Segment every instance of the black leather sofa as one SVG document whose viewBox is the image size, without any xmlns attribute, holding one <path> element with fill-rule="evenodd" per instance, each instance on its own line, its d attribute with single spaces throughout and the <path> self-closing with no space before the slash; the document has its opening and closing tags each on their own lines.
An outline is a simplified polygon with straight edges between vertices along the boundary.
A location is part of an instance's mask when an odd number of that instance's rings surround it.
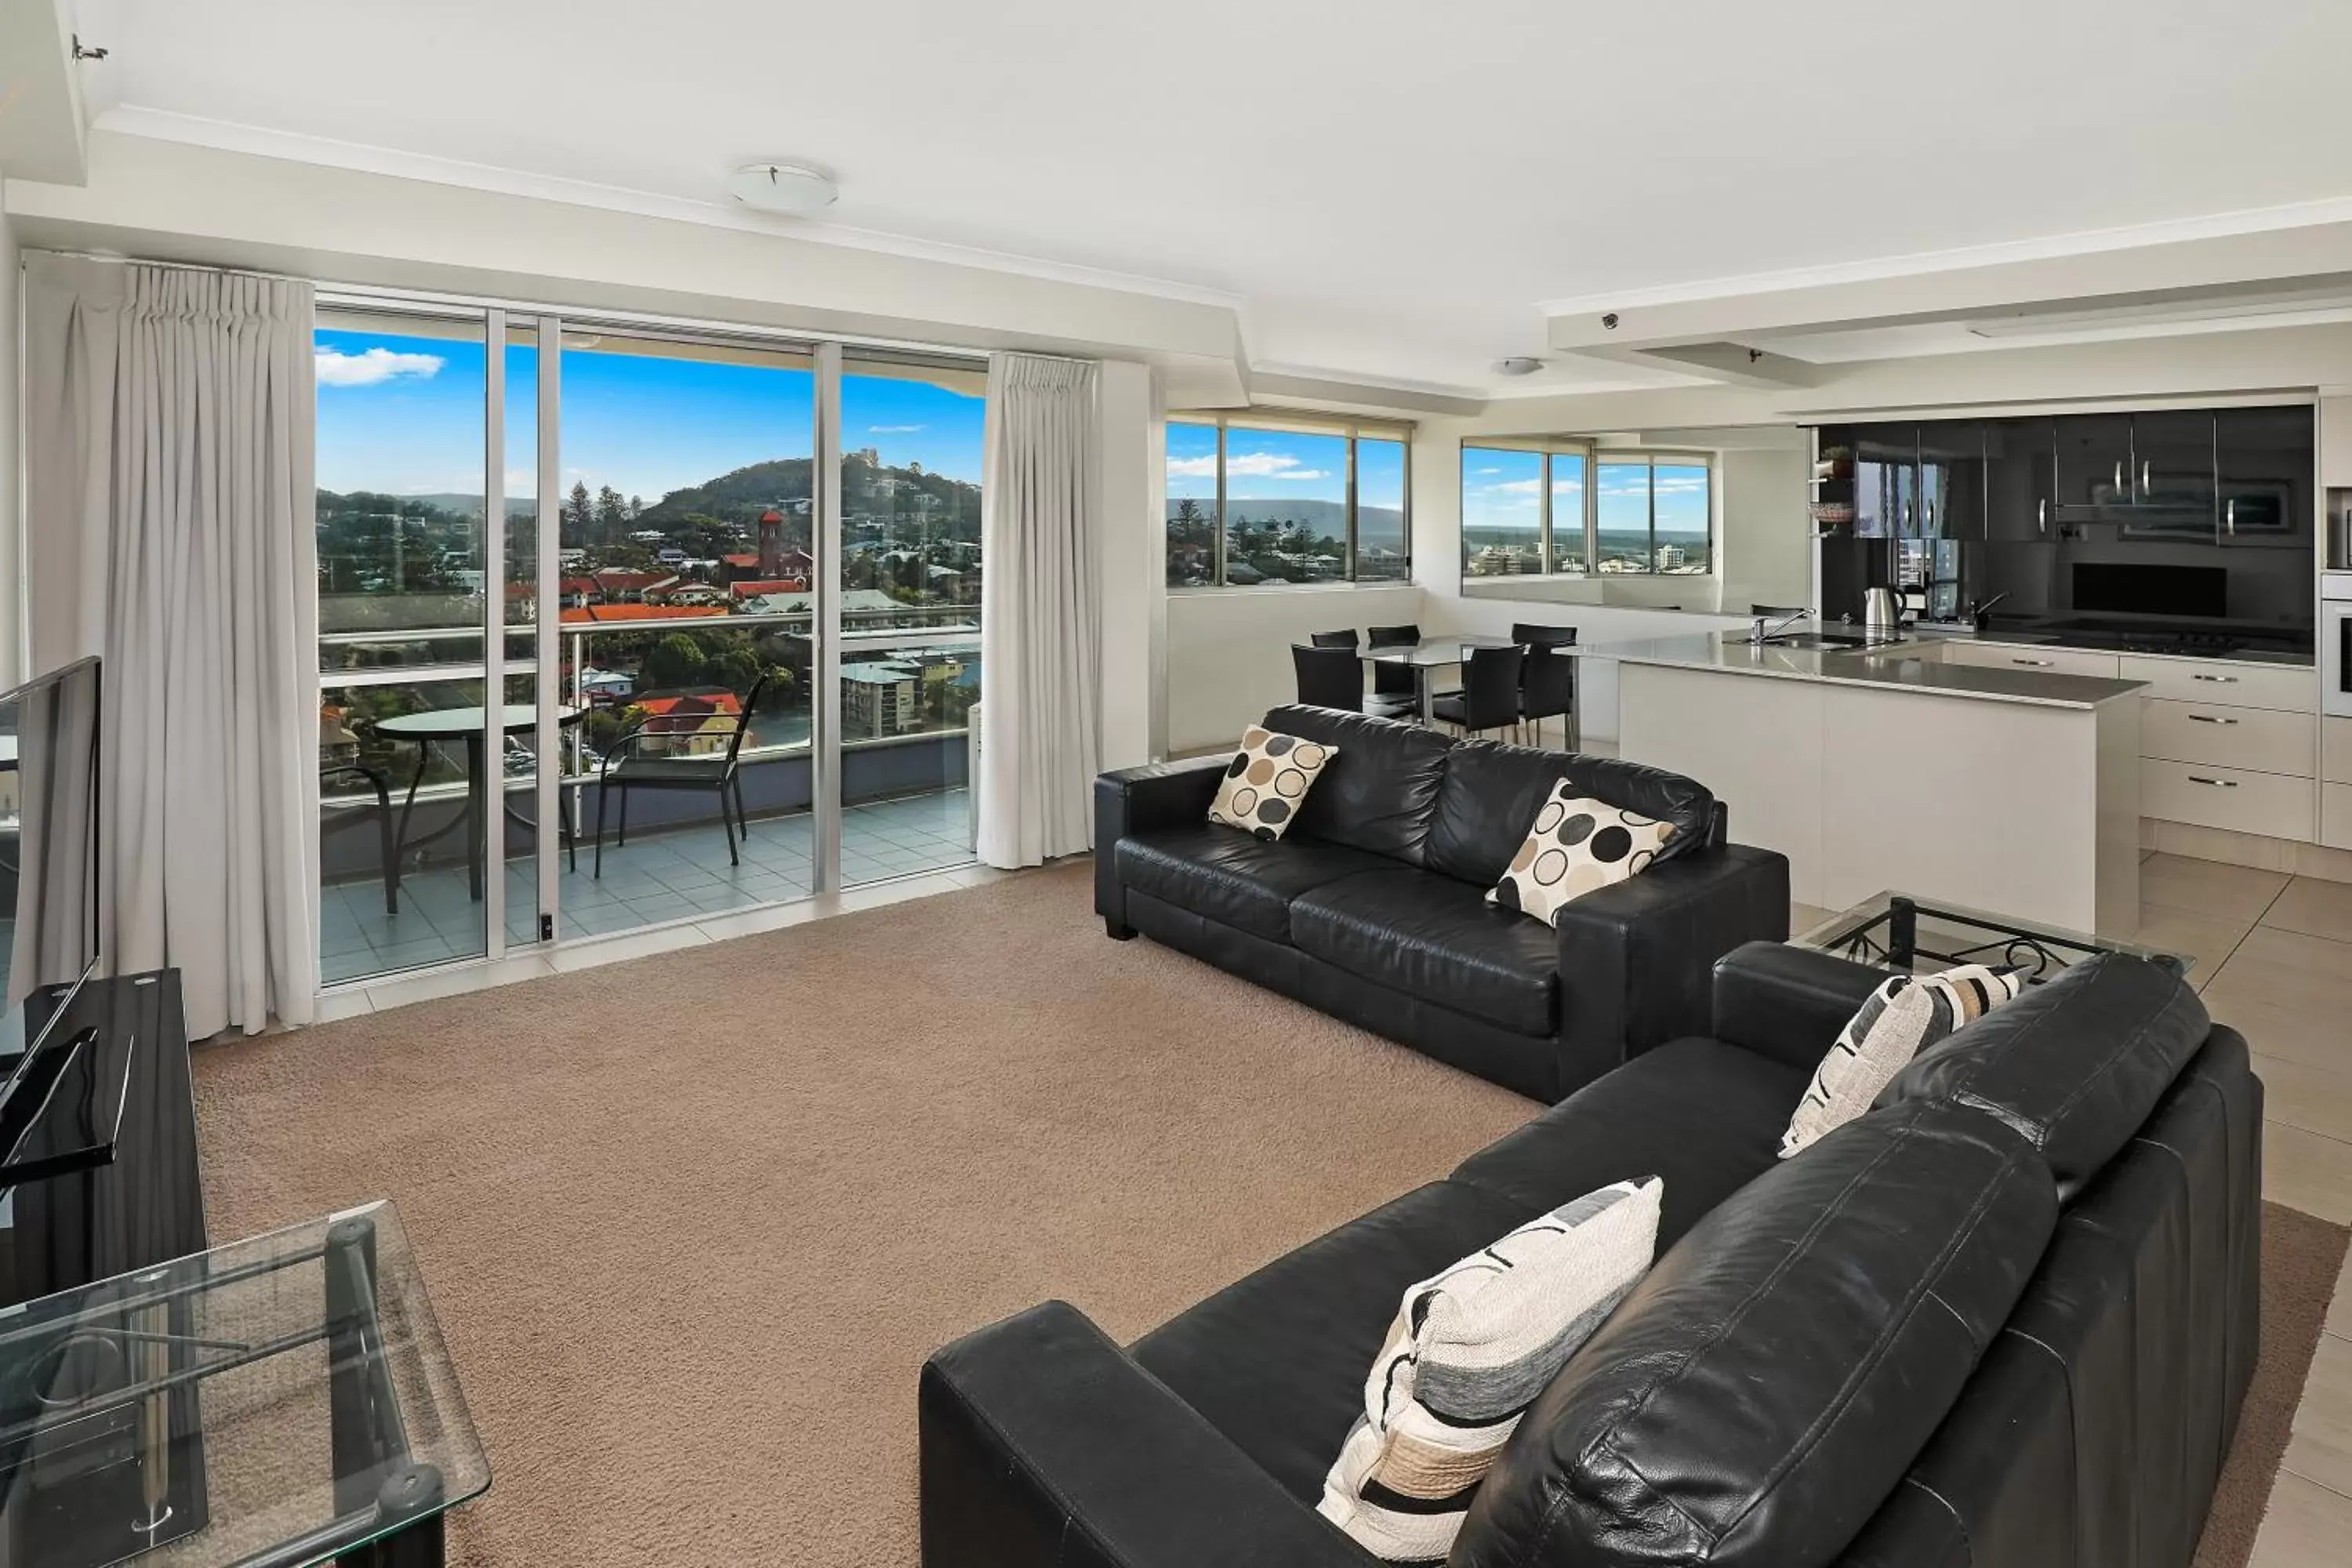
<svg viewBox="0 0 2352 1568">
<path fill-rule="evenodd" d="M 1609 759 L 1448 738 L 1408 724 L 1324 709 L 1286 705 L 1266 714 L 1266 727 L 1323 742 L 1336 751 L 1283 839 L 1269 843 L 1204 820 L 1229 758 L 1128 769 L 1100 775 L 1096 795 L 1096 905 L 1112 937 L 1145 935 L 1530 1097 L 1553 1101 L 1633 1054 L 1705 1027 L 1708 966 L 1742 942 L 1788 936 L 1788 863 L 1779 853 L 1727 843 L 1727 813 L 1702 784 L 1676 774 Z M 1484 901 L 1520 846 L 1552 785 L 1565 776 L 1582 793 L 1677 825 L 1659 863 L 1624 883 L 1579 898 L 1553 927 Z"/>
<path fill-rule="evenodd" d="M 1821 1052 L 1882 973 L 1817 952 L 1760 943 L 1731 954 L 1715 972 L 1713 1036 L 1675 1041 L 1633 1059 L 1431 1183 L 1280 1258 L 1122 1350 L 1070 1305 L 1048 1303 L 948 1345 L 923 1368 L 919 1388 L 922 1551 L 926 1568 L 1028 1568 L 1034 1564 L 1362 1568 L 1375 1561 L 1312 1509 L 1362 1395 L 1362 1382 L 1404 1289 L 1534 1215 L 1606 1182 L 1654 1172 L 1664 1180 L 1660 1260 L 1533 1405 L 1478 1494 L 1448 1562 L 1456 1568 L 1681 1564 L 1750 1568 L 2178 1568 L 2190 1560 L 2255 1361 L 2263 1091 L 2242 1041 L 2167 969 L 2122 957 L 2084 964 L 1924 1053 L 1864 1116 L 1783 1163 L 1776 1142 Z"/>
</svg>

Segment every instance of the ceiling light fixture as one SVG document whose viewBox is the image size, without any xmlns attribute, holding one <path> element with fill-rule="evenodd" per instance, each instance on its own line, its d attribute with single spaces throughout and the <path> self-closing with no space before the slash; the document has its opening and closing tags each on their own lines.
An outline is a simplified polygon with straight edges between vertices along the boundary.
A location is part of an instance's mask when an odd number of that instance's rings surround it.
<svg viewBox="0 0 2352 1568">
<path fill-rule="evenodd" d="M 838 198 L 838 186 L 831 176 L 808 166 L 778 161 L 762 161 L 740 166 L 728 176 L 728 188 L 737 201 L 759 210 L 794 216 L 808 216 L 823 211 Z"/>
<path fill-rule="evenodd" d="M 1538 358 L 1525 356 L 1514 356 L 1503 359 L 1496 363 L 1495 369 L 1501 374 L 1512 376 L 1523 376 L 1534 374 L 1542 369 L 1544 362 Z"/>
</svg>

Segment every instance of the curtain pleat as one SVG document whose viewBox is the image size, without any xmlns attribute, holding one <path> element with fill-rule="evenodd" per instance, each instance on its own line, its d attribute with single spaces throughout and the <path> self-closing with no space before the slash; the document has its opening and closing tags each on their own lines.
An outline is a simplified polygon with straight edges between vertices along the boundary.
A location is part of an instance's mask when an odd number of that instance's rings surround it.
<svg viewBox="0 0 2352 1568">
<path fill-rule="evenodd" d="M 296 281 L 33 254 L 26 261 L 27 562 L 34 589 L 27 622 L 37 669 L 94 652 L 104 659 L 105 712 L 100 820 L 102 949 L 115 973 L 177 967 L 192 1036 L 309 1021 L 316 982 L 316 611 L 312 289 Z"/>
<path fill-rule="evenodd" d="M 1100 610 L 1094 492 L 1098 366 L 1091 363 L 1001 353 L 991 357 L 983 483 L 982 728 L 981 744 L 978 853 L 984 864 L 1010 869 L 1086 850 L 1092 842 L 1092 783 L 1100 767 Z"/>
</svg>

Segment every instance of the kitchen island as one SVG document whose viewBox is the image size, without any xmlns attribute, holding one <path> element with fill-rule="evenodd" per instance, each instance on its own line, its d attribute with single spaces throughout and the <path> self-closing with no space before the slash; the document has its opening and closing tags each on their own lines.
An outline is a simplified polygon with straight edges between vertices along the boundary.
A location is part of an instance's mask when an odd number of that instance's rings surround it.
<svg viewBox="0 0 2352 1568">
<path fill-rule="evenodd" d="M 1888 888 L 2096 935 L 2127 937 L 2138 925 L 2140 682 L 2044 669 L 1947 663 L 1932 641 L 1857 649 L 1750 643 L 1732 632 L 1609 644 L 1586 654 L 1617 660 L 1620 755 L 1703 780 L 1729 808 L 1734 837 L 1788 855 L 1796 900 L 1834 910 Z"/>
</svg>

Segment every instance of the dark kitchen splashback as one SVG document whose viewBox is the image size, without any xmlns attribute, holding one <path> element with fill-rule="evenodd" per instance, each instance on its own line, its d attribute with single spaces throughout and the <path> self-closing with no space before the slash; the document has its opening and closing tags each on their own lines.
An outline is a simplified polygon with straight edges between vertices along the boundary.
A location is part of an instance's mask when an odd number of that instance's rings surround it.
<svg viewBox="0 0 2352 1568">
<path fill-rule="evenodd" d="M 1873 586 L 1916 587 L 1933 618 L 1950 618 L 1999 595 L 1993 628 L 2144 651 L 2231 653 L 2308 659 L 2313 643 L 2316 501 L 2313 412 L 2307 405 L 1975 421 L 1899 422 L 1820 427 L 1822 451 L 1849 455 L 1843 463 L 1822 462 L 1815 479 L 1823 613 L 1861 618 L 1864 592 Z"/>
</svg>

